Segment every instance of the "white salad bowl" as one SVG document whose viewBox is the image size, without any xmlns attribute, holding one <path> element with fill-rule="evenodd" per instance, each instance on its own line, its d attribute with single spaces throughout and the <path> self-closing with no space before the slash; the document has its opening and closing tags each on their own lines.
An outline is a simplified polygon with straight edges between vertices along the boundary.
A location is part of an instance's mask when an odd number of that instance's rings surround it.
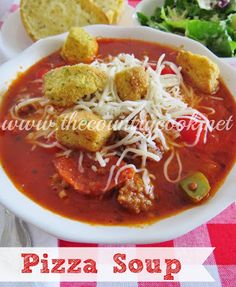
<svg viewBox="0 0 236 287">
<path fill-rule="evenodd" d="M 138 20 L 137 13 L 139 12 L 149 17 L 153 15 L 156 8 L 158 7 L 162 7 L 164 4 L 165 0 L 142 0 L 136 7 L 133 14 L 133 21 L 134 25 L 138 25 L 141 26 L 140 22 Z M 227 62 L 229 62 L 232 58 L 232 57 L 220 57 L 223 59 Z M 166 32 L 169 33 L 171 32 Z M 184 37 L 186 36 L 181 36 Z"/>
<path fill-rule="evenodd" d="M 134 12 L 133 19 L 135 24 L 137 25 L 141 25 L 138 20 L 137 17 L 137 12 L 140 12 L 150 17 L 151 16 L 153 15 L 155 10 L 157 7 L 161 7 L 163 6 L 165 1 L 163 0 L 142 0 L 136 7 Z"/>
<path fill-rule="evenodd" d="M 161 242 L 173 239 L 186 233 L 209 220 L 235 201 L 236 197 L 235 187 L 236 167 L 232 169 L 225 181 L 217 193 L 209 200 L 204 204 L 200 205 L 176 215 L 142 227 L 114 226 L 106 226 L 92 225 L 69 219 L 56 214 L 42 207 L 18 191 L 0 165 L 0 180 L 1 184 L 0 193 L 0 202 L 13 212 L 24 220 L 29 222 L 42 229 L 62 239 L 79 242 L 100 243 L 118 244 L 125 243 L 135 244 L 157 242 Z M 189 39 L 151 29 L 144 27 L 119 27 L 99 25 L 86 27 L 87 31 L 96 36 L 108 38 L 117 38 L 138 39 L 162 44 L 175 47 L 182 46 L 187 50 L 207 56 L 218 64 L 223 79 L 233 95 L 236 96 L 236 74 L 235 70 L 223 62 L 202 45 Z M 37 42 L 13 59 L 0 67 L 0 93 L 3 94 L 11 83 L 16 77 L 19 71 L 24 71 L 44 57 L 59 49 L 62 45 L 66 37 L 66 34 L 48 38 Z"/>
</svg>

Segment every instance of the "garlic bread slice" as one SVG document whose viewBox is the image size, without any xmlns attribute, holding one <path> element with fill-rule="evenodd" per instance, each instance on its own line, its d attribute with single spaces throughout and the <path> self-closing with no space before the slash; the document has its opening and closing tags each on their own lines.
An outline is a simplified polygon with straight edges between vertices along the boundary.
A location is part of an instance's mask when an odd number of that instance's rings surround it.
<svg viewBox="0 0 236 287">
<path fill-rule="evenodd" d="M 27 32 L 31 38 L 35 41 L 46 37 L 63 33 L 68 31 L 71 27 L 78 26 L 84 26 L 92 24 L 108 24 L 108 21 L 102 10 L 94 5 L 91 9 L 84 9 L 83 0 L 42 0 L 38 1 L 32 0 L 21 0 L 20 9 L 22 21 Z"/>
</svg>

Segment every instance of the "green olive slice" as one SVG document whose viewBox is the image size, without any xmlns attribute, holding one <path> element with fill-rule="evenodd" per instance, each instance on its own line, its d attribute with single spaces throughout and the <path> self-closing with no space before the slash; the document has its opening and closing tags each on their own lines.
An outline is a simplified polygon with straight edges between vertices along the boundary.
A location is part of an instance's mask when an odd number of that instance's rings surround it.
<svg viewBox="0 0 236 287">
<path fill-rule="evenodd" d="M 204 199 L 209 193 L 209 192 L 211 188 L 208 180 L 204 174 L 200 172 L 197 172 L 187 177 L 180 181 L 180 186 L 185 193 L 192 202 L 197 203 Z"/>
</svg>

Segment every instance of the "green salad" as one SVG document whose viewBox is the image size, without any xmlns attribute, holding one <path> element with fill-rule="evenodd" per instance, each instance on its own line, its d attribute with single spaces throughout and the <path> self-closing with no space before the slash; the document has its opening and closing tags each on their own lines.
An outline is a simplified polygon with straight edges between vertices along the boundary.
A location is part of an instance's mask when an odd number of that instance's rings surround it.
<svg viewBox="0 0 236 287">
<path fill-rule="evenodd" d="M 202 1 L 198 0 L 165 0 L 163 7 L 158 7 L 153 11 L 153 15 L 150 17 L 139 12 L 137 14 L 139 22 L 143 25 L 158 29 L 166 32 L 170 32 L 186 36 L 200 42 L 207 47 L 218 56 L 223 57 L 231 57 L 236 56 L 236 0 L 219 0 L 212 1 L 208 0 Z"/>
</svg>

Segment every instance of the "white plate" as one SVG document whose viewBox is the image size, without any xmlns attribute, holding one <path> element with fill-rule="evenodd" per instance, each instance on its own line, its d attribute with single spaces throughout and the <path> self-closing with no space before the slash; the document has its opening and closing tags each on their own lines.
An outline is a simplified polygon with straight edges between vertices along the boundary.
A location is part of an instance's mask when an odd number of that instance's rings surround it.
<svg viewBox="0 0 236 287">
<path fill-rule="evenodd" d="M 0 50 L 6 59 L 10 59 L 14 57 L 28 47 L 33 44 L 33 42 L 26 32 L 21 20 L 20 11 L 19 10 L 9 15 L 9 16 L 4 23 L 1 30 L 0 35 Z M 121 26 L 134 26 L 133 18 L 134 8 L 126 4 L 122 17 L 118 25 Z"/>
<path fill-rule="evenodd" d="M 225 182 L 215 196 L 205 203 L 172 217 L 164 219 L 153 224 L 142 228 L 132 227 L 128 227 L 96 226 L 83 223 L 62 217 L 47 210 L 32 201 L 17 190 L 0 165 L 0 180 L 1 184 L 0 193 L 0 202 L 20 217 L 42 229 L 62 239 L 81 242 L 119 244 L 126 243 L 135 244 L 167 241 L 182 235 L 211 219 L 236 200 L 235 184 L 236 172 L 236 166 L 232 169 Z M 197 53 L 207 56 L 218 64 L 223 79 L 233 95 L 236 96 L 236 73 L 234 69 L 214 55 L 206 48 L 200 44 L 187 38 L 180 37 L 174 34 L 166 33 L 144 27 L 122 27 L 112 26 L 96 25 L 85 27 L 87 31 L 96 36 L 110 38 L 119 38 L 136 39 L 159 43 L 170 46 L 178 46 L 183 45 L 185 49 Z M 44 57 L 59 49 L 62 45 L 66 37 L 66 34 L 57 36 L 38 41 L 12 60 L 4 64 L 0 68 L 0 92 L 5 90 L 15 77 L 19 71 L 24 71 Z"/>
</svg>

